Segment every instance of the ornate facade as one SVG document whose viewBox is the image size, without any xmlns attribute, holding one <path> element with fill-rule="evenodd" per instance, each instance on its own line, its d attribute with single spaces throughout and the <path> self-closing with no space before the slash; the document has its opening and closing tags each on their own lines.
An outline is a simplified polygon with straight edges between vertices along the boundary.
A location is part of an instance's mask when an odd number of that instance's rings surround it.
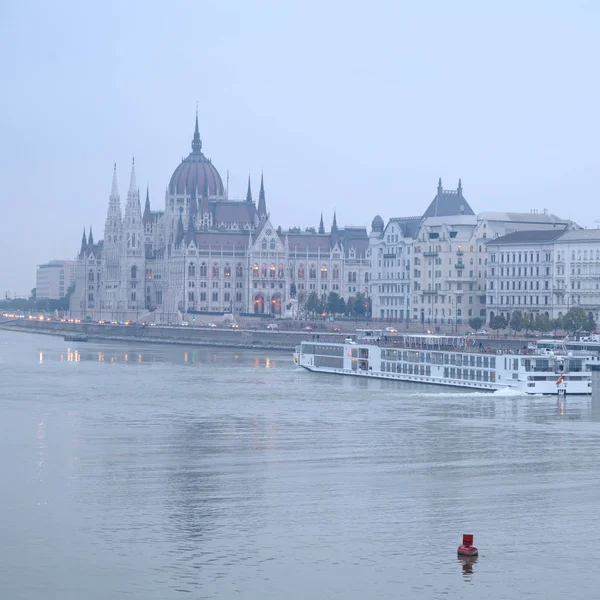
<svg viewBox="0 0 600 600">
<path fill-rule="evenodd" d="M 323 298 L 333 291 L 346 299 L 358 292 L 366 292 L 369 279 L 369 243 L 366 227 L 338 228 L 335 213 L 330 231 L 325 231 L 322 215 L 319 228 L 291 228 L 287 231 L 274 227 L 267 210 L 265 189 L 262 175 L 258 203 L 253 201 L 250 179 L 245 200 L 230 200 L 217 169 L 203 153 L 197 115 L 191 153 L 175 170 L 166 189 L 164 210 L 152 211 L 147 190 L 143 212 L 133 163 L 125 207 L 122 214 L 115 166 L 104 231 L 104 239 L 95 244 L 91 230 L 88 238 L 84 233 L 78 258 L 75 291 L 71 297 L 71 317 L 118 321 L 152 321 L 158 323 L 177 323 L 203 313 L 249 313 L 293 316 L 295 307 L 313 291 Z"/>
</svg>

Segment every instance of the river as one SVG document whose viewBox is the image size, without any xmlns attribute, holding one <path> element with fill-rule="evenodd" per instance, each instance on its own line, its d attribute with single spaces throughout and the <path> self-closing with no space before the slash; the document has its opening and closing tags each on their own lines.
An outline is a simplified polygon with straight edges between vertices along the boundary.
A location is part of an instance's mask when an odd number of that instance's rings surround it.
<svg viewBox="0 0 600 600">
<path fill-rule="evenodd" d="M 0 450 L 2 541 L 0 548 L 0 597 L 8 599 L 127 599 L 224 598 L 304 600 L 310 598 L 355 600 L 369 598 L 597 598 L 600 582 L 596 556 L 600 538 L 596 517 L 600 504 L 600 395 L 566 398 L 470 393 L 459 390 L 309 373 L 296 367 L 288 353 L 113 343 L 68 343 L 54 337 L 0 331 Z M 481 556 L 473 563 L 457 560 L 456 551 L 463 533 L 473 533 Z"/>
</svg>

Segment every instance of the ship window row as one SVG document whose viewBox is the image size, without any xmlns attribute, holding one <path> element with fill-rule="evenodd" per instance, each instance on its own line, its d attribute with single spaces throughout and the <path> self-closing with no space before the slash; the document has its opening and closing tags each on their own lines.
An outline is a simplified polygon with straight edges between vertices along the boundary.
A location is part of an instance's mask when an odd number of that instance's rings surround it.
<svg viewBox="0 0 600 600">
<path fill-rule="evenodd" d="M 324 356 L 316 355 L 314 358 L 314 362 L 315 366 L 320 367 L 327 367 L 341 369 L 343 368 L 343 357 Z"/>
<path fill-rule="evenodd" d="M 439 365 L 471 366 L 481 368 L 496 368 L 496 358 L 474 353 L 464 354 L 456 353 L 431 352 L 412 350 L 390 349 L 381 349 L 381 360 L 413 362 L 414 363 L 427 363 Z"/>
<path fill-rule="evenodd" d="M 307 354 L 312 354 L 317 355 L 328 356 L 343 357 L 344 353 L 344 349 L 343 346 L 333 346 L 322 344 L 303 344 L 302 351 Z"/>
</svg>

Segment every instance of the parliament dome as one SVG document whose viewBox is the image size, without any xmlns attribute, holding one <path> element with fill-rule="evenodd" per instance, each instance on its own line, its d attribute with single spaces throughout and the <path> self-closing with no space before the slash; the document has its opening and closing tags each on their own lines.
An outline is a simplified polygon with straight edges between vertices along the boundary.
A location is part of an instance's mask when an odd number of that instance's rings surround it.
<svg viewBox="0 0 600 600">
<path fill-rule="evenodd" d="M 212 163 L 202 152 L 202 142 L 200 138 L 198 124 L 198 117 L 196 114 L 195 130 L 192 142 L 192 152 L 180 164 L 175 170 L 170 180 L 169 187 L 169 193 L 172 195 L 182 195 L 187 192 L 189 195 L 196 188 L 201 196 L 220 197 L 224 197 L 224 189 L 222 180 L 218 170 L 214 167 Z"/>
</svg>

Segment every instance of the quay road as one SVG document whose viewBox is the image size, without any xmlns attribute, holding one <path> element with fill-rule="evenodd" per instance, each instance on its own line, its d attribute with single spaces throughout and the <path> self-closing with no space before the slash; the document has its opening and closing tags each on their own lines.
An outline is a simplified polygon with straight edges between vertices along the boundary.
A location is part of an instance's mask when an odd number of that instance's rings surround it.
<svg viewBox="0 0 600 600">
<path fill-rule="evenodd" d="M 224 326 L 213 328 L 198 326 L 150 326 L 133 324 L 128 325 L 88 322 L 79 323 L 31 319 L 25 318 L 0 322 L 0 328 L 15 331 L 61 336 L 72 334 L 84 334 L 90 339 L 117 341 L 139 341 L 149 343 L 158 343 L 190 345 L 292 351 L 303 341 L 317 339 L 321 342 L 343 342 L 345 338 L 353 334 L 354 327 L 346 323 L 347 331 L 339 333 L 317 329 L 318 325 L 312 330 L 276 330 L 266 329 L 264 323 L 261 329 L 249 328 L 234 329 Z M 492 335 L 474 339 L 476 347 L 481 343 L 484 348 L 521 348 L 529 341 L 523 338 L 511 339 L 496 338 Z M 358 325 L 359 328 L 378 328 L 380 325 Z"/>
</svg>

